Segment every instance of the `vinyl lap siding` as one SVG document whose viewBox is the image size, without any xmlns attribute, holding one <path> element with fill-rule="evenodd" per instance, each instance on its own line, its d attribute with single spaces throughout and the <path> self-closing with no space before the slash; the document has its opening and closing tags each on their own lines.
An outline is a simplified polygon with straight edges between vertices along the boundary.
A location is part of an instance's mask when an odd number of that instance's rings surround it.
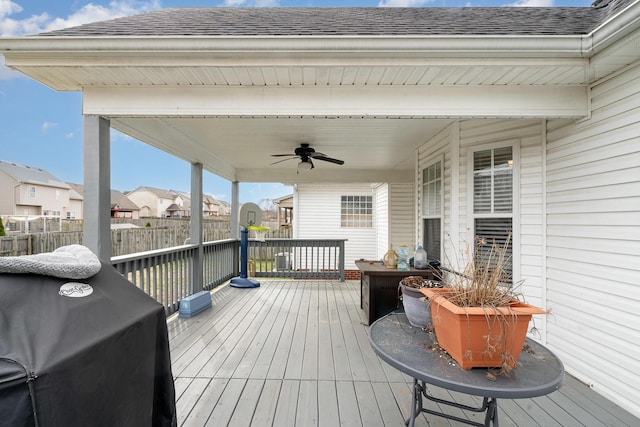
<svg viewBox="0 0 640 427">
<path fill-rule="evenodd" d="M 389 219 L 390 241 L 396 250 L 403 243 L 409 247 L 409 252 L 412 254 L 415 248 L 416 240 L 415 227 L 416 229 L 414 184 L 389 184 Z"/>
<path fill-rule="evenodd" d="M 389 247 L 389 208 L 388 204 L 389 198 L 389 188 L 388 184 L 382 184 L 374 186 L 374 211 L 375 209 L 374 227 L 376 230 L 376 245 L 377 255 L 374 259 L 383 259 L 383 258 Z"/>
<path fill-rule="evenodd" d="M 468 232 L 474 226 L 467 214 L 468 187 L 467 182 L 467 152 L 469 148 L 502 141 L 506 144 L 518 143 L 520 155 L 520 186 L 516 199 L 520 203 L 516 210 L 518 217 L 513 220 L 519 234 L 514 240 L 514 273 L 517 280 L 523 280 L 520 291 L 526 296 L 527 302 L 539 306 L 544 306 L 542 283 L 543 279 L 542 267 L 544 254 L 542 244 L 543 229 L 542 212 L 543 201 L 542 190 L 542 148 L 543 122 L 539 120 L 468 120 L 457 123 L 428 142 L 419 151 L 419 170 L 444 153 L 444 221 L 444 244 L 448 258 L 442 261 L 453 266 L 463 259 L 466 245 L 474 239 Z M 452 187 L 452 174 L 453 162 L 458 162 L 459 176 L 457 189 Z M 460 154 L 454 160 L 451 151 L 457 145 Z M 452 254 L 452 242 L 459 248 L 459 254 Z M 421 189 L 417 189 L 417 196 L 421 207 Z M 420 174 L 417 182 L 420 184 Z"/>
<path fill-rule="evenodd" d="M 372 259 L 377 259 L 375 227 L 369 228 L 344 228 L 340 227 L 341 201 L 341 195 L 369 195 L 374 196 L 370 184 L 356 185 L 334 185 L 330 187 L 324 186 L 305 185 L 299 184 L 298 189 L 298 203 L 297 214 L 298 238 L 305 239 L 348 239 L 345 243 L 345 268 L 349 270 L 357 269 L 354 262 L 359 258 Z M 374 216 L 376 211 L 374 198 Z M 374 226 L 377 221 L 374 217 Z"/>
<path fill-rule="evenodd" d="M 552 313 L 548 323 L 548 342 L 564 362 L 568 371 L 594 387 L 598 391 L 636 414 L 640 414 L 640 405 L 636 397 L 640 394 L 640 326 L 637 321 L 640 304 L 640 137 L 640 67 L 636 67 L 592 88 L 592 119 L 577 123 L 558 121 L 549 124 L 547 161 L 548 220 L 547 254 L 548 298 Z"/>
</svg>

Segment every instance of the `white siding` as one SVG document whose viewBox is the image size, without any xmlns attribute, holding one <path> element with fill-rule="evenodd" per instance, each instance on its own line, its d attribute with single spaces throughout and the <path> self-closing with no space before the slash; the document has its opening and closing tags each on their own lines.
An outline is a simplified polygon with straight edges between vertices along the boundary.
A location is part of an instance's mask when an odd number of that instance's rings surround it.
<svg viewBox="0 0 640 427">
<path fill-rule="evenodd" d="M 554 121 L 549 123 L 547 154 L 547 214 L 548 222 L 547 253 L 548 301 L 553 314 L 548 319 L 548 343 L 563 360 L 568 371 L 635 414 L 640 416 L 640 404 L 636 398 L 640 393 L 640 325 L 637 320 L 640 301 L 640 86 L 640 67 L 636 67 L 592 87 L 592 118 L 581 122 Z"/>
<path fill-rule="evenodd" d="M 413 184 L 389 184 L 389 236 L 390 242 L 396 250 L 402 243 L 406 244 L 409 248 L 410 253 L 413 253 L 414 248 L 417 241 L 416 232 L 416 222 L 415 187 Z"/>
<path fill-rule="evenodd" d="M 345 243 L 345 268 L 350 270 L 357 269 L 354 262 L 359 259 L 379 259 L 376 247 L 376 232 L 375 227 L 369 228 L 342 228 L 340 224 L 341 214 L 341 195 L 375 195 L 370 184 L 355 185 L 335 185 L 327 186 L 307 184 L 298 184 L 297 189 L 297 208 L 296 217 L 297 237 L 303 239 L 348 239 Z M 376 214 L 376 202 L 374 198 L 374 215 Z M 374 225 L 377 223 L 374 216 Z"/>
<path fill-rule="evenodd" d="M 419 164 L 417 176 L 419 181 L 422 167 L 438 156 L 444 156 L 444 234 L 443 239 L 444 253 L 441 262 L 456 269 L 464 262 L 464 253 L 468 242 L 472 244 L 473 236 L 468 235 L 474 224 L 467 214 L 468 191 L 467 176 L 467 151 L 472 148 L 492 143 L 516 144 L 519 148 L 515 153 L 519 153 L 519 187 L 514 200 L 514 232 L 513 247 L 514 279 L 522 282 L 519 289 L 528 303 L 544 308 L 546 307 L 543 266 L 544 259 L 543 234 L 544 227 L 543 216 L 543 170 L 542 151 L 544 136 L 544 122 L 540 120 L 470 120 L 454 124 L 425 144 L 419 151 Z M 543 341 L 545 330 L 545 316 L 537 317 L 535 325 L 540 334 L 532 337 Z M 421 199 L 420 188 L 416 193 L 419 201 Z M 457 169 L 458 175 L 454 176 Z"/>
<path fill-rule="evenodd" d="M 493 143 L 516 144 L 519 148 L 520 187 L 513 204 L 520 202 L 515 206 L 514 231 L 521 231 L 514 238 L 514 272 L 516 280 L 524 280 L 521 289 L 529 303 L 539 306 L 544 306 L 542 283 L 543 274 L 541 268 L 544 255 L 542 244 L 543 236 L 542 208 L 543 204 L 542 192 L 543 184 L 542 147 L 544 124 L 541 120 L 468 120 L 452 125 L 449 130 L 438 135 L 420 149 L 418 179 L 422 168 L 437 156 L 444 156 L 444 236 L 445 256 L 442 262 L 454 266 L 462 257 L 467 244 L 472 242 L 473 236 L 469 236 L 468 230 L 472 230 L 473 224 L 467 213 L 468 188 L 467 181 L 467 149 Z M 457 189 L 453 187 L 452 170 L 458 169 Z M 454 159 L 451 152 L 455 149 L 459 151 L 458 156 Z M 452 244 L 459 248 L 458 253 L 452 253 Z M 421 207 L 421 194 L 418 188 L 417 196 Z"/>
<path fill-rule="evenodd" d="M 377 255 L 374 259 L 382 259 L 389 247 L 390 242 L 389 229 L 389 188 L 388 184 L 380 184 L 374 186 L 374 207 L 375 211 L 374 226 L 376 230 L 376 245 Z"/>
</svg>

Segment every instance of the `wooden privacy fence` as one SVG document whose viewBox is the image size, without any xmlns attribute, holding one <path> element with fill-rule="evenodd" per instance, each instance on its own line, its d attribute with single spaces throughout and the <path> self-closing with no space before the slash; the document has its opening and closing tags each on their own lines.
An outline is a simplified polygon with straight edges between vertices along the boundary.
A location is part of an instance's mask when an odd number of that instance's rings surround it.
<svg viewBox="0 0 640 427">
<path fill-rule="evenodd" d="M 177 226 L 167 226 L 156 228 L 149 227 L 128 229 L 115 229 L 111 231 L 112 251 L 112 256 L 118 256 L 184 245 L 189 237 L 189 229 L 182 222 Z M 22 234 L 16 234 L 0 237 L 0 256 L 17 256 L 51 252 L 59 247 L 74 244 L 82 244 L 83 234 L 81 230 L 72 232 L 57 232 Z M 208 242 L 218 241 L 230 238 L 231 233 L 229 228 L 206 227 L 206 223 L 203 232 L 203 241 Z M 268 237 L 290 237 L 291 229 L 285 229 L 281 231 L 270 231 Z"/>
<path fill-rule="evenodd" d="M 189 231 L 178 228 L 139 228 L 137 229 L 119 229 L 111 231 L 112 256 L 117 256 L 184 245 L 189 236 Z M 0 256 L 16 256 L 51 252 L 57 248 L 72 244 L 82 244 L 83 232 L 68 232 L 52 233 L 37 233 L 0 237 Z M 214 241 L 229 238 L 231 232 L 223 230 L 208 230 L 205 234 L 204 241 Z"/>
</svg>

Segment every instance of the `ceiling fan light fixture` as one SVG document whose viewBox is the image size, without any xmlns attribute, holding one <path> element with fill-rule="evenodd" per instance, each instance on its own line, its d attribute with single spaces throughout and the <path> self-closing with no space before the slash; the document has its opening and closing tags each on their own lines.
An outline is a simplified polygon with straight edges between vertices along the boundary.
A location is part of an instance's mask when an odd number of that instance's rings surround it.
<svg viewBox="0 0 640 427">
<path fill-rule="evenodd" d="M 306 160 L 302 160 L 298 163 L 297 170 L 298 173 L 302 173 L 310 171 L 313 167 L 312 163 L 310 161 Z"/>
</svg>

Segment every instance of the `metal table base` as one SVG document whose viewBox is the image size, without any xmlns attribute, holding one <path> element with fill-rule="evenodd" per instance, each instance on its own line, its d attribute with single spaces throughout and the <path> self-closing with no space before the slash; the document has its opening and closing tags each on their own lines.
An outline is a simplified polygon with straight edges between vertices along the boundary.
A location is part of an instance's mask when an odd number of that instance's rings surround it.
<svg viewBox="0 0 640 427">
<path fill-rule="evenodd" d="M 434 397 L 428 394 L 425 382 L 414 378 L 413 385 L 411 415 L 405 422 L 406 426 L 413 427 L 416 419 L 420 413 L 427 413 L 473 426 L 484 427 L 489 427 L 492 422 L 494 427 L 498 427 L 498 412 L 497 399 L 484 396 L 482 406 L 478 407 L 474 407 Z M 426 408 L 423 405 L 423 397 L 431 401 L 464 410 L 481 413 L 485 412 L 485 423 L 480 423 L 463 418 Z"/>
</svg>

